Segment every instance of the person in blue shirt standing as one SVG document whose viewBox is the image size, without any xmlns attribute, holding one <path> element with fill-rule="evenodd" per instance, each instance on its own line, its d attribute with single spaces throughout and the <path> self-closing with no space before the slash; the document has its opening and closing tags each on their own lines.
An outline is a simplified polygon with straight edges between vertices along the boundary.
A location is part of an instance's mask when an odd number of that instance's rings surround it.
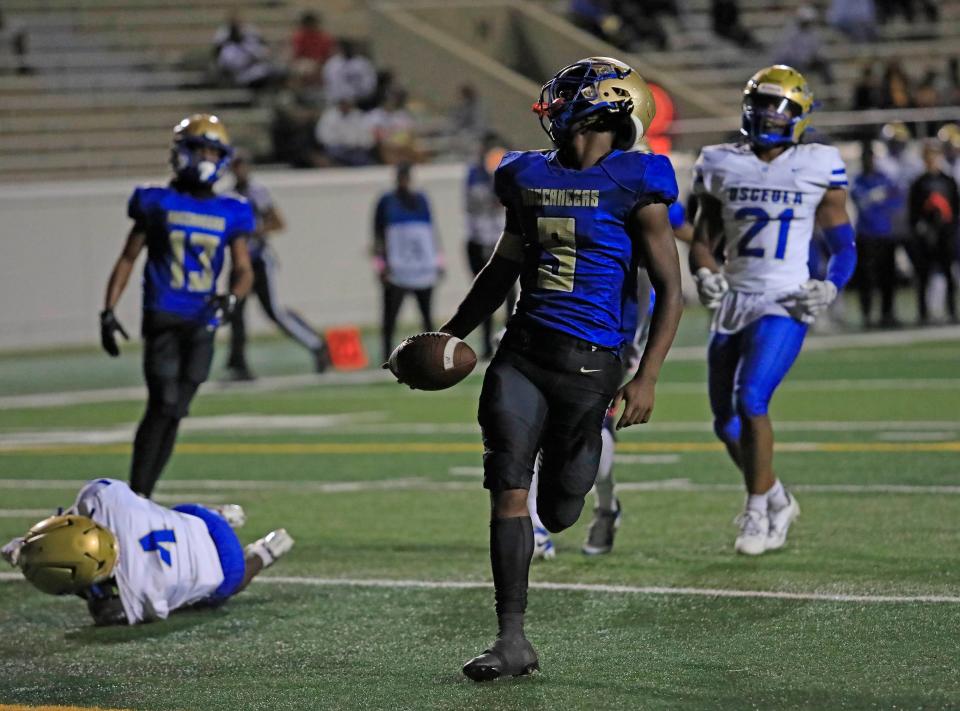
<svg viewBox="0 0 960 711">
<path fill-rule="evenodd" d="M 499 630 L 495 644 L 463 666 L 463 673 L 475 682 L 528 674 L 540 667 L 537 654 L 523 633 L 529 569 L 534 546 L 534 532 L 526 501 L 536 458 L 540 457 L 537 509 L 544 526 L 554 534 L 575 524 L 596 478 L 601 454 L 601 429 L 610 401 L 625 405 L 617 428 L 647 422 L 653 410 L 656 380 L 676 331 L 682 309 L 679 262 L 667 208 L 678 196 L 674 170 L 667 158 L 634 150 L 656 113 L 653 98 L 644 80 L 626 64 L 612 58 L 590 57 L 562 69 L 543 88 L 535 109 L 556 150 L 507 153 L 495 173 L 495 189 L 506 210 L 504 231 L 493 254 L 443 331 L 462 339 L 489 317 L 520 278 L 522 296 L 485 376 L 478 409 L 484 447 L 484 484 L 491 496 L 490 553 Z M 624 304 L 635 293 L 637 267 L 646 267 L 658 295 L 645 351 L 632 378 L 621 388 Z"/>
<path fill-rule="evenodd" d="M 424 193 L 413 189 L 410 164 L 399 164 L 396 170 L 396 189 L 381 196 L 375 208 L 373 253 L 374 267 L 383 286 L 382 338 L 384 362 L 388 359 L 393 348 L 393 335 L 398 314 L 406 295 L 412 292 L 416 299 L 425 331 L 433 331 L 431 309 L 433 288 L 441 276 L 443 269 L 443 257 L 437 241 L 428 200 Z"/>
<path fill-rule="evenodd" d="M 895 254 L 898 244 L 895 217 L 904 206 L 904 197 L 896 184 L 876 167 L 872 150 L 866 145 L 862 155 L 862 173 L 855 178 L 850 195 L 858 210 L 856 227 L 857 265 L 856 275 L 860 306 L 864 327 L 870 327 L 874 291 L 878 288 L 881 298 L 879 327 L 884 328 L 898 327 L 898 323 L 894 313 L 894 295 L 896 284 Z"/>
<path fill-rule="evenodd" d="M 147 407 L 136 432 L 130 474 L 131 488 L 148 499 L 173 450 L 180 420 L 188 414 L 189 403 L 210 372 L 215 331 L 252 287 L 253 275 L 245 238 L 255 228 L 252 206 L 243 198 L 215 195 L 212 187 L 228 166 L 233 151 L 226 129 L 215 115 L 197 114 L 184 119 L 174 129 L 171 160 L 175 178 L 166 186 L 137 186 L 128 203 L 128 216 L 134 221 L 125 244 L 109 278 L 100 324 L 102 346 L 111 357 L 119 356 L 117 334 L 129 338 L 113 311 L 125 288 L 138 255 L 146 247 L 147 259 L 143 274 L 143 367 L 148 393 Z M 229 249 L 231 261 L 230 292 L 217 295 L 217 282 Z"/>
</svg>

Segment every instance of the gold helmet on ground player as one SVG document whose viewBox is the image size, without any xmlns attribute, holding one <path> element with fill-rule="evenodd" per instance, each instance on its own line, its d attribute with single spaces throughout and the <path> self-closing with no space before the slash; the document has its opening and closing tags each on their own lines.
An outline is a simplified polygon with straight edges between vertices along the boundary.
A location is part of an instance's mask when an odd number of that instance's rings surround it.
<svg viewBox="0 0 960 711">
<path fill-rule="evenodd" d="M 541 125 L 555 144 L 562 144 L 575 132 L 589 127 L 598 130 L 614 130 L 617 134 L 615 148 L 629 150 L 645 135 L 654 117 L 656 109 L 654 98 L 644 79 L 633 69 L 619 60 L 607 57 L 588 57 L 563 68 L 542 87 L 539 101 L 532 108 L 540 117 Z"/>
<path fill-rule="evenodd" d="M 757 71 L 746 83 L 743 93 L 741 132 L 752 145 L 763 148 L 799 143 L 810 121 L 809 114 L 814 107 L 814 97 L 803 75 L 794 68 L 784 65 L 774 65 Z"/>
<path fill-rule="evenodd" d="M 88 517 L 70 514 L 50 517 L 34 525 L 26 535 L 19 553 L 19 565 L 25 577 L 41 591 L 52 594 L 75 594 L 110 577 L 118 558 L 118 548 L 114 534 Z"/>
<path fill-rule="evenodd" d="M 233 150 L 229 136 L 223 124 L 217 116 L 208 114 L 195 114 L 181 120 L 173 129 L 173 140 L 171 148 L 171 164 L 178 179 L 187 182 L 211 185 L 221 177 L 229 164 L 233 154 Z M 215 158 L 203 149 L 213 149 Z"/>
</svg>

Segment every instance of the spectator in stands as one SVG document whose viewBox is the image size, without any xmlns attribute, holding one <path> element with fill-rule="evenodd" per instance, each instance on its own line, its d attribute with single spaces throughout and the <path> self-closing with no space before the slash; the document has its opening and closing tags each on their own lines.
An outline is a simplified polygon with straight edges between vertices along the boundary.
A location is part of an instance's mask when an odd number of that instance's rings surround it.
<svg viewBox="0 0 960 711">
<path fill-rule="evenodd" d="M 423 331 L 433 331 L 431 310 L 432 292 L 443 271 L 443 258 L 434 229 L 430 206 L 425 194 L 413 189 L 410 164 L 401 164 L 396 171 L 396 188 L 380 197 L 375 209 L 372 251 L 375 269 L 383 287 L 382 338 L 384 362 L 388 359 L 393 347 L 393 335 L 398 313 L 407 294 L 414 293 L 421 314 Z"/>
<path fill-rule="evenodd" d="M 881 296 L 881 314 L 879 324 L 880 328 L 889 328 L 898 326 L 894 313 L 894 294 L 897 276 L 895 262 L 895 257 L 898 240 L 895 225 L 896 216 L 904 204 L 904 196 L 893 181 L 876 168 L 872 150 L 867 144 L 862 155 L 862 173 L 854 179 L 851 191 L 851 197 L 858 210 L 856 243 L 858 252 L 856 278 L 864 328 L 873 325 L 871 319 L 873 291 L 879 289 Z"/>
<path fill-rule="evenodd" d="M 468 167 L 466 182 L 466 249 L 468 264 L 475 277 L 490 259 L 504 226 L 505 210 L 494 190 L 493 174 L 505 151 L 494 134 L 486 134 L 475 159 Z M 481 358 L 488 359 L 493 356 L 492 327 L 492 317 L 483 322 L 482 338 L 483 348 Z M 506 317 L 512 314 L 516 298 L 515 289 L 511 289 L 506 299 Z"/>
<path fill-rule="evenodd" d="M 330 57 L 334 54 L 336 47 L 336 42 L 332 35 L 328 33 L 323 29 L 321 16 L 311 11 L 305 11 L 300 17 L 298 25 L 291 38 L 291 47 L 292 67 L 295 72 L 306 78 L 309 83 L 322 83 L 322 68 Z"/>
<path fill-rule="evenodd" d="M 476 89 L 472 84 L 464 83 L 458 88 L 458 101 L 450 111 L 449 116 L 450 125 L 458 150 L 463 156 L 468 157 L 473 155 L 479 142 L 488 131 L 488 124 L 486 108 Z"/>
<path fill-rule="evenodd" d="M 873 41 L 877 35 L 877 20 L 874 0 L 833 0 L 827 13 L 827 22 L 833 27 L 851 39 L 858 42 Z"/>
<path fill-rule="evenodd" d="M 892 58 L 886 65 L 881 86 L 881 108 L 887 109 L 900 108 L 911 108 L 912 100 L 909 88 L 910 82 L 898 60 Z"/>
<path fill-rule="evenodd" d="M 761 45 L 741 22 L 738 0 L 712 0 L 711 5 L 712 27 L 715 34 L 731 41 L 738 45 L 751 50 L 763 49 Z"/>
<path fill-rule="evenodd" d="M 239 12 L 234 12 L 228 18 L 227 24 L 218 30 L 214 39 L 214 55 L 218 69 L 229 82 L 237 86 L 259 89 L 273 86 L 283 77 L 283 72 L 271 62 L 270 49 L 256 28 L 243 22 Z"/>
<path fill-rule="evenodd" d="M 341 38 L 338 43 L 338 50 L 326 63 L 323 68 L 323 79 L 326 101 L 331 104 L 345 100 L 364 109 L 373 97 L 377 88 L 377 72 L 371 60 L 358 52 L 355 44 L 351 39 Z"/>
<path fill-rule="evenodd" d="M 911 23 L 915 20 L 915 4 L 916 0 L 878 0 L 878 14 L 880 22 L 884 23 L 890 18 L 897 14 L 903 14 L 906 20 Z M 936 0 L 919 0 L 921 7 L 929 22 L 936 22 L 939 18 L 939 11 Z"/>
<path fill-rule="evenodd" d="M 942 105 L 938 85 L 938 71 L 929 68 L 913 94 L 913 104 L 915 108 L 933 108 Z M 935 137 L 939 124 L 933 121 L 916 121 L 912 125 L 914 135 L 921 138 Z"/>
<path fill-rule="evenodd" d="M 938 132 L 937 137 L 943 145 L 944 155 L 947 171 L 960 185 L 960 126 L 956 122 L 943 125 Z"/>
<path fill-rule="evenodd" d="M 952 323 L 957 323 L 956 279 L 952 269 L 960 208 L 960 191 L 955 180 L 941 170 L 942 148 L 939 142 L 933 139 L 925 141 L 923 149 L 924 173 L 914 181 L 909 194 L 909 216 L 912 233 L 911 255 L 916 273 L 918 321 L 921 325 L 929 321 L 927 294 L 931 273 L 935 270 L 941 272 L 946 281 L 946 311 Z"/>
<path fill-rule="evenodd" d="M 323 153 L 332 165 L 347 166 L 360 166 L 373 164 L 375 160 L 374 154 L 375 142 L 374 133 L 368 117 L 347 98 L 341 98 L 336 104 L 327 108 L 322 114 L 316 126 L 316 141 L 321 145 Z"/>
<path fill-rule="evenodd" d="M 818 25 L 818 14 L 814 6 L 803 4 L 797 10 L 794 22 L 780 39 L 775 48 L 774 61 L 792 66 L 802 72 L 817 72 L 826 84 L 833 84 L 833 73 L 829 63 L 822 54 L 822 45 Z"/>
<path fill-rule="evenodd" d="M 413 117 L 406 108 L 407 94 L 404 90 L 396 88 L 388 93 L 382 106 L 370 111 L 368 117 L 374 136 L 378 158 L 381 163 L 393 165 L 418 162 L 424 158 L 418 144 Z"/>
<path fill-rule="evenodd" d="M 315 136 L 317 123 L 321 115 L 316 103 L 316 93 L 313 86 L 308 84 L 297 74 L 291 74 L 278 92 L 273 97 L 273 114 L 270 128 L 274 160 L 286 163 L 295 167 L 312 167 L 323 164 L 323 159 L 315 150 Z"/>
<path fill-rule="evenodd" d="M 33 71 L 27 60 L 28 46 L 28 35 L 25 26 L 20 22 L 6 18 L 1 7 L 0 10 L 0 53 L 10 53 L 14 59 L 14 72 L 22 75 L 29 74 Z"/>
<path fill-rule="evenodd" d="M 856 111 L 875 109 L 880 107 L 881 103 L 881 90 L 876 77 L 874 66 L 872 62 L 868 62 L 863 66 L 861 74 L 854 88 L 852 104 L 851 108 Z"/>
</svg>

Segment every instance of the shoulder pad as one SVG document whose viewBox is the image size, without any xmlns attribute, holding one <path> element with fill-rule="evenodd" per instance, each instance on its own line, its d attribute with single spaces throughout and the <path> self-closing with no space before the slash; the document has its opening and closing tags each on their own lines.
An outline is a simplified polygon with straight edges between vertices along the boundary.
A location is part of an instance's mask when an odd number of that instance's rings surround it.
<svg viewBox="0 0 960 711">
<path fill-rule="evenodd" d="M 539 151 L 509 151 L 503 157 L 494 174 L 494 188 L 497 195 L 503 204 L 509 205 L 513 189 L 513 180 L 515 175 L 524 168 L 528 166 L 535 160 L 543 160 L 547 152 Z"/>
<path fill-rule="evenodd" d="M 653 202 L 663 202 L 668 204 L 676 201 L 679 193 L 674 170 L 667 156 L 630 150 L 611 157 L 601 163 L 610 178 L 624 188 L 633 192 L 639 196 L 646 196 L 655 198 Z"/>
</svg>

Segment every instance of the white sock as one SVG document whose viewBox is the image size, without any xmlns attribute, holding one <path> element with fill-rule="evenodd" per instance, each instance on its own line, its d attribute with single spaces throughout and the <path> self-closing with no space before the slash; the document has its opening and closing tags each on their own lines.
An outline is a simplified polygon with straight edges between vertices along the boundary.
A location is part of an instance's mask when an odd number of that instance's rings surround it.
<svg viewBox="0 0 960 711">
<path fill-rule="evenodd" d="M 536 500 L 538 487 L 540 460 L 539 454 L 534 467 L 534 473 L 528 493 L 527 503 L 532 525 L 535 528 L 545 529 L 537 513 L 537 505 Z"/>
<path fill-rule="evenodd" d="M 777 510 L 782 509 L 789 505 L 789 500 L 786 491 L 781 482 L 777 479 L 772 488 L 765 494 L 770 508 Z"/>
<path fill-rule="evenodd" d="M 764 515 L 767 515 L 768 503 L 766 494 L 754 495 L 750 494 L 747 498 L 746 507 L 748 511 L 756 511 Z"/>
<path fill-rule="evenodd" d="M 261 538 L 255 542 L 247 545 L 244 553 L 256 555 L 261 560 L 263 568 L 265 569 L 271 566 L 276 561 L 267 549 Z"/>
<path fill-rule="evenodd" d="M 598 509 L 605 511 L 613 511 L 616 507 L 614 492 L 614 482 L 612 474 L 614 461 L 615 441 L 613 434 L 605 425 L 601 432 L 602 444 L 600 463 L 595 484 L 595 491 Z"/>
</svg>

